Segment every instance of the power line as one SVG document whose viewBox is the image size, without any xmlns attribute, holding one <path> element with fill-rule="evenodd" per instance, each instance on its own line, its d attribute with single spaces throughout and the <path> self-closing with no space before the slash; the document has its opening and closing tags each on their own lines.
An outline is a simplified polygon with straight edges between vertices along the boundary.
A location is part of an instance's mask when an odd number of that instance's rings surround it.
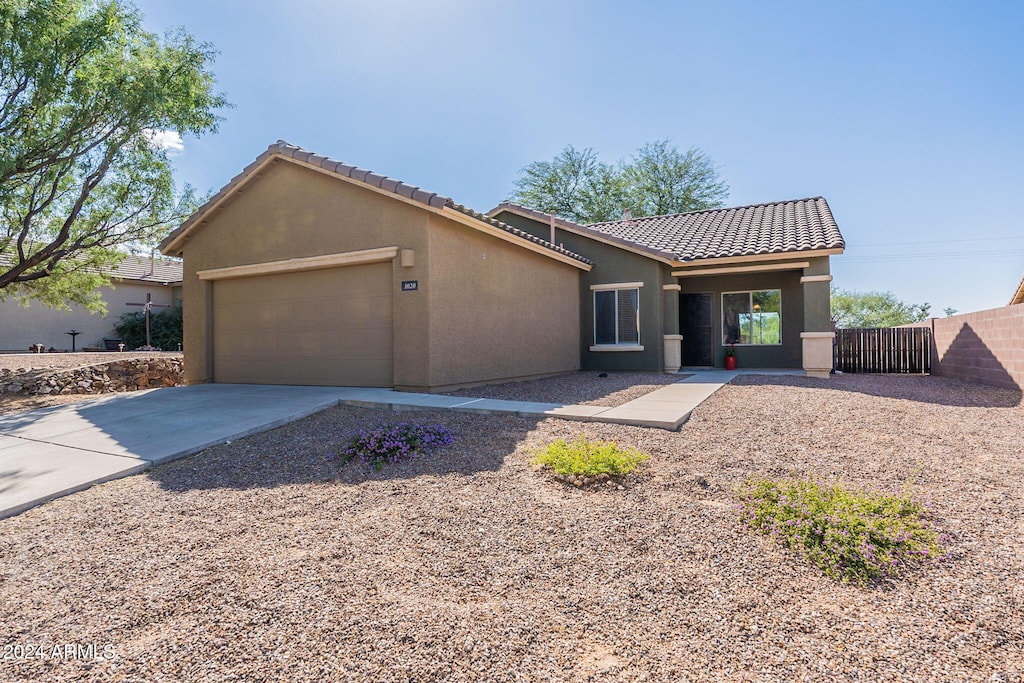
<svg viewBox="0 0 1024 683">
<path fill-rule="evenodd" d="M 929 240 L 905 242 L 883 243 L 849 244 L 846 246 L 855 248 L 868 247 L 893 246 L 908 246 L 928 244 L 938 244 L 989 241 L 996 241 L 1017 240 L 1024 239 L 1024 235 L 1019 236 L 1013 236 L 965 239 L 943 240 Z"/>
</svg>

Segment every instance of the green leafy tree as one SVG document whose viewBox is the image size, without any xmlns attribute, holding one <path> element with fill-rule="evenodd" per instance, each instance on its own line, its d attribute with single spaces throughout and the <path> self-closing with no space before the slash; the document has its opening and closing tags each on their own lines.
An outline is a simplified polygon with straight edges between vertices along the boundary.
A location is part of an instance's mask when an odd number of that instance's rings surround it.
<svg viewBox="0 0 1024 683">
<path fill-rule="evenodd" d="M 79 303 L 96 312 L 105 310 L 97 288 L 109 284 L 108 272 L 126 256 L 128 248 L 152 244 L 194 207 L 195 197 L 191 189 L 176 193 L 168 153 L 158 140 L 164 135 L 201 134 L 216 130 L 218 109 L 228 106 L 223 96 L 214 91 L 214 77 L 208 68 L 215 54 L 210 45 L 198 43 L 182 29 L 159 36 L 143 31 L 138 10 L 117 0 L 0 0 L 0 293 L 0 298 L 33 299 L 61 309 Z"/>
<path fill-rule="evenodd" d="M 634 216 L 653 216 L 689 212 L 721 207 L 728 196 L 728 186 L 718 177 L 718 169 L 707 155 L 698 149 L 691 148 L 683 152 L 670 145 L 668 140 L 645 144 L 621 170 L 629 198 L 629 205 Z"/>
<path fill-rule="evenodd" d="M 165 351 L 177 351 L 183 339 L 182 307 L 178 305 L 151 314 L 150 327 L 150 334 L 152 346 Z M 144 312 L 129 312 L 121 315 L 114 327 L 115 331 L 124 343 L 126 349 L 136 349 L 146 344 L 145 317 Z"/>
<path fill-rule="evenodd" d="M 919 304 L 908 303 L 900 300 L 891 292 L 864 292 L 844 290 L 833 288 L 831 294 L 831 306 L 832 318 L 839 328 L 891 327 L 923 321 L 929 318 L 931 307 L 929 303 Z"/>
<path fill-rule="evenodd" d="M 550 162 L 535 162 L 524 168 L 515 184 L 514 201 L 525 206 L 552 213 L 576 222 L 589 223 L 614 220 L 621 216 L 622 209 L 626 201 L 626 192 L 621 174 L 615 167 L 599 161 L 597 154 L 590 147 L 579 151 L 570 144 Z"/>
<path fill-rule="evenodd" d="M 665 140 L 643 145 L 631 159 L 612 165 L 600 161 L 596 152 L 589 147 L 579 151 L 570 144 L 551 161 L 534 162 L 522 169 L 511 197 L 512 201 L 583 224 L 620 220 L 628 207 L 634 217 L 687 212 L 722 206 L 728 194 L 728 186 L 719 179 L 717 169 L 709 157 L 694 147 L 682 153 Z"/>
</svg>

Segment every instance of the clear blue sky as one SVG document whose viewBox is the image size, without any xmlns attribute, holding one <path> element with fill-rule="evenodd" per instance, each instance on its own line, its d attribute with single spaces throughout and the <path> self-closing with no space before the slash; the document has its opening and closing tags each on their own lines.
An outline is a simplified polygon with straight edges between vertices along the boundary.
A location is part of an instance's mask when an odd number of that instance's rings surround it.
<svg viewBox="0 0 1024 683">
<path fill-rule="evenodd" d="M 594 2 L 455 0 L 288 0 L 140 0 L 150 31 L 181 25 L 221 51 L 213 71 L 232 104 L 218 134 L 189 140 L 176 160 L 180 180 L 204 189 L 219 189 L 277 138 L 442 193 L 483 212 L 508 195 L 520 169 L 534 160 L 549 160 L 567 144 L 593 148 L 608 162 L 627 157 L 644 142 L 667 138 L 680 148 L 699 147 L 714 159 L 731 188 L 729 206 L 821 195 L 826 196 L 849 247 L 832 260 L 836 286 L 848 289 L 889 290 L 906 300 L 964 312 L 1005 305 L 1024 271 L 1024 2 L 994 2 Z"/>
</svg>

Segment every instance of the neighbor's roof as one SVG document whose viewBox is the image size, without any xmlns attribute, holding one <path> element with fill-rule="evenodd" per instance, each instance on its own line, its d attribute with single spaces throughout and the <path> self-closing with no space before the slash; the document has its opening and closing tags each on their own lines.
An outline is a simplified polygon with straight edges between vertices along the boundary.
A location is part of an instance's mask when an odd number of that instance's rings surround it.
<svg viewBox="0 0 1024 683">
<path fill-rule="evenodd" d="M 1013 296 L 1010 301 L 1009 305 L 1021 304 L 1024 303 L 1024 278 L 1023 276 Z"/>
<path fill-rule="evenodd" d="M 450 210 L 470 217 L 481 223 L 542 247 L 575 261 L 590 266 L 593 262 L 580 255 L 560 247 L 459 204 L 447 197 L 308 151 L 282 140 L 274 143 L 167 237 L 160 245 L 161 252 L 175 251 L 178 242 L 202 221 L 210 211 L 236 190 L 266 164 L 276 159 L 291 161 L 318 168 L 330 174 L 348 179 L 383 190 L 441 211 Z"/>
<path fill-rule="evenodd" d="M 793 253 L 822 250 L 839 251 L 845 249 L 845 243 L 825 199 L 821 197 L 811 198 L 661 216 L 644 217 L 582 226 L 567 221 L 555 220 L 569 229 L 633 246 L 658 258 L 668 257 L 679 262 L 721 258 Z M 519 213 L 532 212 L 537 220 L 547 221 L 550 215 L 503 202 L 492 213 L 505 209 Z"/>
<path fill-rule="evenodd" d="M 151 258 L 142 256 L 130 255 L 109 274 L 115 279 L 167 283 L 181 282 L 183 271 L 182 261 L 178 260 L 161 258 Z"/>
<path fill-rule="evenodd" d="M 177 284 L 182 281 L 183 267 L 181 260 L 141 256 L 129 253 L 122 262 L 103 274 L 115 280 L 125 280 L 165 284 Z M 16 262 L 10 254 L 0 254 L 0 264 L 11 265 Z M 70 256 L 69 259 L 74 260 L 76 256 Z"/>
</svg>

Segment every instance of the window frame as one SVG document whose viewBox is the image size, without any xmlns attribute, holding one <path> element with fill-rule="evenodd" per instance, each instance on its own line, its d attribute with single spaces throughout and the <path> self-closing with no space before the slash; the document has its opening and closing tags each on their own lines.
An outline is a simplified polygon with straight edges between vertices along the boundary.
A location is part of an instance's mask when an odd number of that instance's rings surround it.
<svg viewBox="0 0 1024 683">
<path fill-rule="evenodd" d="M 591 285 L 592 297 L 592 311 L 593 315 L 592 334 L 593 343 L 588 349 L 593 352 L 617 352 L 644 351 L 642 343 L 640 317 L 641 302 L 640 291 L 644 283 L 640 282 L 629 282 L 627 283 L 611 283 Z M 597 343 L 598 315 L 597 296 L 598 292 L 613 292 L 615 306 L 613 315 L 616 343 Z M 636 291 L 636 342 L 623 342 L 619 341 L 621 337 L 619 325 L 619 300 L 618 291 Z"/>
<path fill-rule="evenodd" d="M 720 342 L 723 347 L 737 346 L 746 347 L 779 347 L 783 345 L 783 335 L 782 314 L 783 308 L 781 287 L 773 287 L 775 288 L 747 290 L 721 291 L 720 296 L 721 313 L 720 317 L 721 327 Z M 778 343 L 755 343 L 751 342 L 745 343 L 739 342 L 731 343 L 726 341 L 726 333 L 727 327 L 725 317 L 726 313 L 725 300 L 726 295 L 747 294 L 748 298 L 748 311 L 753 321 L 753 295 L 757 292 L 778 292 L 779 310 L 778 309 L 779 322 Z"/>
</svg>

